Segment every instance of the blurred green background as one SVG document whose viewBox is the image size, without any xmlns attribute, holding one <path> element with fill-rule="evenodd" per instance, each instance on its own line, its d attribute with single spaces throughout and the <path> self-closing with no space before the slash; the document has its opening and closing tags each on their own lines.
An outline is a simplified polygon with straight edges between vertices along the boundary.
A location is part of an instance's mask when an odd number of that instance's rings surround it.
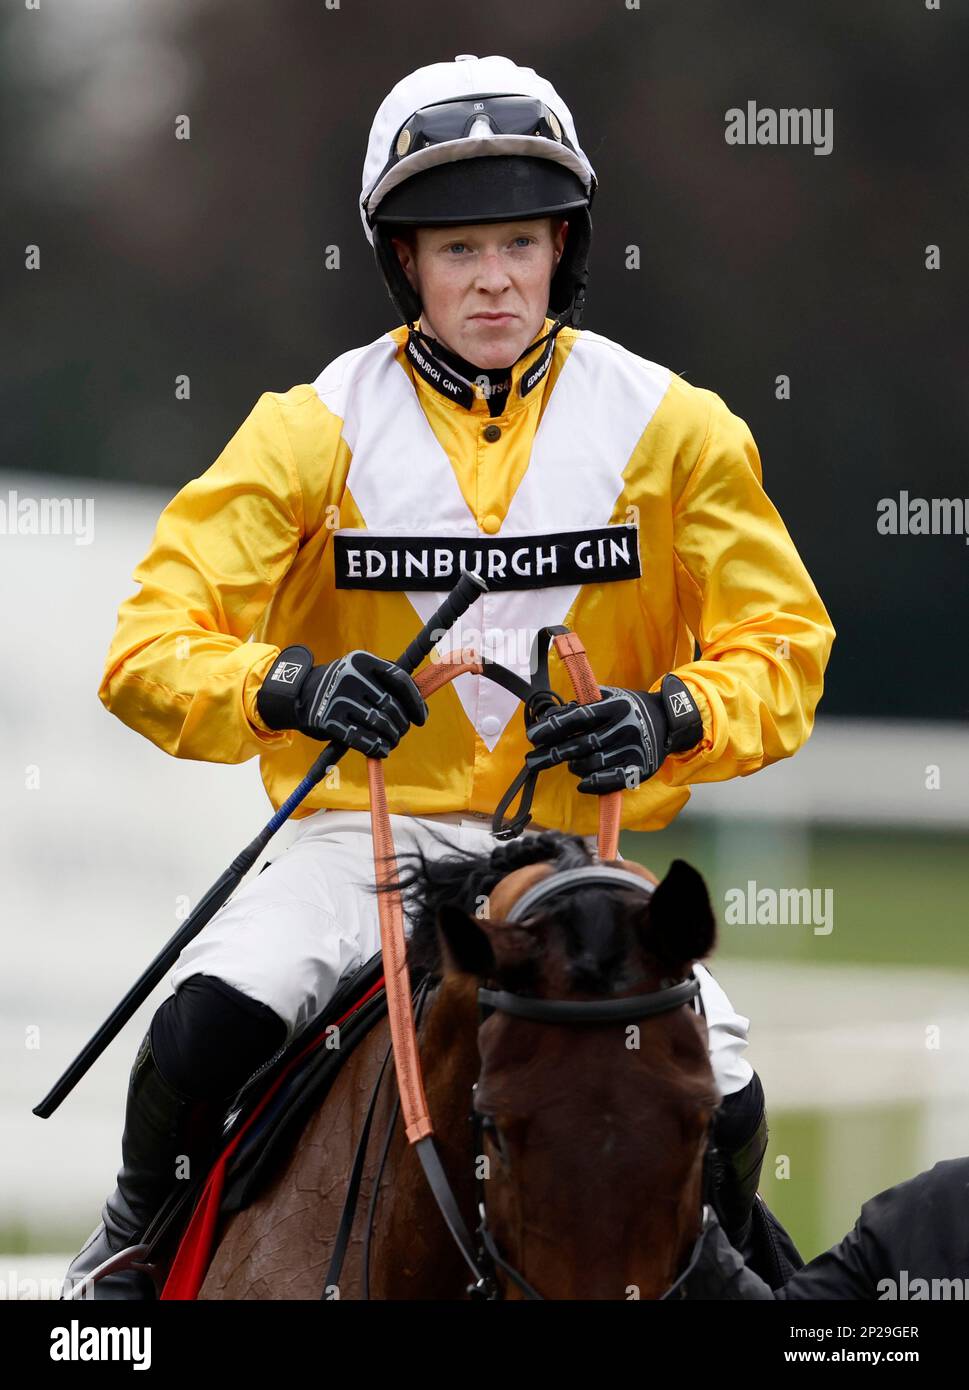
<svg viewBox="0 0 969 1390">
<path fill-rule="evenodd" d="M 657 835 L 624 833 L 620 852 L 662 874 L 679 857 L 703 869 L 720 922 L 718 946 L 710 965 L 740 1013 L 751 1017 L 749 1059 L 764 1081 L 771 1134 L 760 1190 L 808 1260 L 846 1235 L 866 1199 L 943 1158 L 969 1152 L 969 1052 L 950 1058 L 963 1039 L 959 1021 L 969 1021 L 969 907 L 967 903 L 967 840 L 964 831 L 920 831 L 890 826 L 868 828 L 685 817 Z M 816 935 L 810 925 L 724 924 L 724 894 L 750 880 L 760 888 L 808 884 L 832 889 L 835 917 L 830 935 Z M 931 1070 L 922 1077 L 918 1065 L 933 1066 L 936 1053 L 926 1048 L 925 1028 L 941 1028 L 938 1055 L 955 1062 L 955 1086 L 938 1086 Z M 793 1105 L 787 1085 L 800 1067 L 815 1081 L 816 1105 Z M 771 1057 L 785 1020 L 807 1044 L 802 1057 Z M 840 1070 L 839 1104 L 830 1104 L 834 1078 L 823 1070 L 833 1062 Z M 879 1047 L 880 1032 L 886 1032 L 892 1045 Z M 926 982 L 913 1000 L 915 982 Z"/>
</svg>

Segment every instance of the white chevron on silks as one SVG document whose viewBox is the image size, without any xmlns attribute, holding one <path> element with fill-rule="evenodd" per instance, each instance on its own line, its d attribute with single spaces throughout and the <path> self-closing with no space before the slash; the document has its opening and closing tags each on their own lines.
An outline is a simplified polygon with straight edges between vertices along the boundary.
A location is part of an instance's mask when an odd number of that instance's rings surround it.
<svg viewBox="0 0 969 1390">
<path fill-rule="evenodd" d="M 550 396 L 534 438 L 529 465 L 515 493 L 498 536 L 504 537 L 606 527 L 623 488 L 622 474 L 633 451 L 668 389 L 671 373 L 602 336 L 584 331 L 576 340 Z M 339 419 L 352 457 L 346 483 L 367 526 L 334 531 L 345 536 L 441 535 L 472 540 L 486 539 L 464 499 L 454 470 L 422 410 L 412 381 L 396 360 L 396 343 L 386 334 L 373 343 L 335 358 L 314 383 L 319 400 Z M 538 628 L 563 623 L 581 586 L 565 585 L 483 594 L 435 648 L 440 654 L 470 646 L 528 679 L 531 643 Z M 466 713 L 490 752 L 521 703 L 512 693 L 488 679 L 464 673 L 452 683 Z M 424 625 L 443 601 L 447 591 L 407 591 L 407 597 Z"/>
</svg>

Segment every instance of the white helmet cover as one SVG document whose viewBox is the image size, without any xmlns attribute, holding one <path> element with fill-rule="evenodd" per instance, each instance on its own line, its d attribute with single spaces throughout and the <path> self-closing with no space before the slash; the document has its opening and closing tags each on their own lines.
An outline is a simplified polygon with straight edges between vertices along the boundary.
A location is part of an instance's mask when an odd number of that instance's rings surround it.
<svg viewBox="0 0 969 1390">
<path fill-rule="evenodd" d="M 361 219 L 370 245 L 375 241 L 369 220 L 389 192 L 414 174 L 451 161 L 490 155 L 522 155 L 549 159 L 566 167 L 578 177 L 590 198 L 597 184 L 591 163 L 579 146 L 572 115 L 551 84 L 532 69 L 519 66 L 498 54 L 482 58 L 461 54 L 453 61 L 423 66 L 398 82 L 381 104 L 372 124 L 364 167 L 360 205 Z M 495 95 L 523 95 L 541 100 L 555 114 L 572 149 L 552 139 L 536 136 L 490 134 L 433 144 L 404 157 L 387 169 L 400 128 L 422 107 L 482 94 Z"/>
</svg>

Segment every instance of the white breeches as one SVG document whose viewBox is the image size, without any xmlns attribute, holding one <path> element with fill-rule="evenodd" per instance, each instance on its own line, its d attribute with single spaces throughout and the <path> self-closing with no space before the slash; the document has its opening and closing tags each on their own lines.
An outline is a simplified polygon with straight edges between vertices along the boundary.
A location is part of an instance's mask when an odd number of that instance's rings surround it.
<svg viewBox="0 0 969 1390">
<path fill-rule="evenodd" d="M 316 812 L 298 822 L 295 838 L 263 871 L 243 884 L 180 955 L 170 981 L 175 989 L 196 973 L 213 975 L 272 1008 L 287 1024 L 289 1041 L 319 1014 L 333 996 L 339 983 L 381 949 L 369 812 L 329 810 Z M 736 1013 L 720 985 L 701 964 L 696 966 L 709 1033 L 711 1063 L 720 1092 L 725 1096 L 744 1088 L 753 1075 L 745 1056 L 749 1020 Z M 447 853 L 452 845 L 480 852 L 494 847 L 490 817 L 464 812 L 421 817 L 390 815 L 391 828 L 398 853 L 420 847 L 429 858 Z M 447 846 L 438 845 L 433 835 L 446 836 Z M 595 836 L 585 839 L 594 848 Z"/>
</svg>

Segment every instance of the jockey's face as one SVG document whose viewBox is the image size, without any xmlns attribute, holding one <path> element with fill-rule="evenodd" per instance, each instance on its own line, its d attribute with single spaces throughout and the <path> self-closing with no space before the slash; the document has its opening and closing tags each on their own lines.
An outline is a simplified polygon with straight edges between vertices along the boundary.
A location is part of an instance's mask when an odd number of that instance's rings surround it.
<svg viewBox="0 0 969 1390">
<path fill-rule="evenodd" d="M 421 326 L 426 332 L 480 368 L 508 368 L 540 332 L 548 307 L 551 279 L 563 251 L 568 223 L 560 216 L 501 223 L 415 229 L 412 244 L 396 236 L 392 240 L 410 285 L 420 294 L 423 307 Z"/>
</svg>

